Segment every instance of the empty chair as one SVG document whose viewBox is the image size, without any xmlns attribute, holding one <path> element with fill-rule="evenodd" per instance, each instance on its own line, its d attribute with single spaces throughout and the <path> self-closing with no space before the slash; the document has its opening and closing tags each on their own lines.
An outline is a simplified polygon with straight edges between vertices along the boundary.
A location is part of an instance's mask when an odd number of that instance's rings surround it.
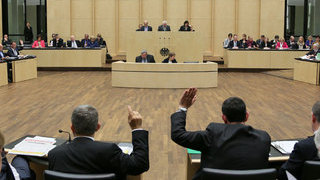
<svg viewBox="0 0 320 180">
<path fill-rule="evenodd" d="M 302 170 L 302 175 L 301 179 L 304 180 L 309 180 L 320 179 L 320 161 L 307 161 L 304 163 L 303 172 Z"/>
<path fill-rule="evenodd" d="M 276 173 L 276 169 L 269 169 L 249 170 L 227 170 L 217 169 L 205 168 L 201 171 L 203 171 L 202 176 L 202 180 L 250 180 L 275 180 L 277 175 Z"/>
<path fill-rule="evenodd" d="M 114 180 L 115 178 L 115 174 L 111 173 L 112 174 L 78 174 L 64 173 L 55 171 L 45 170 L 44 175 L 44 179 L 47 180 Z"/>
</svg>

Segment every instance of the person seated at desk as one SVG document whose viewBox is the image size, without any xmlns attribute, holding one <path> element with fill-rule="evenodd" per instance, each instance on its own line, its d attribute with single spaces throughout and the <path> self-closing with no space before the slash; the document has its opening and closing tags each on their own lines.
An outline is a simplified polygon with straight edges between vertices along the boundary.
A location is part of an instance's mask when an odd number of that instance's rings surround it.
<svg viewBox="0 0 320 180">
<path fill-rule="evenodd" d="M 2 42 L 2 45 L 5 46 L 9 47 L 11 44 L 12 43 L 7 34 L 4 34 Z"/>
<path fill-rule="evenodd" d="M 84 37 L 85 38 L 81 40 L 81 47 L 87 47 L 88 43 L 90 42 L 89 35 L 87 34 L 85 34 Z"/>
<path fill-rule="evenodd" d="M 253 39 L 252 37 L 248 36 L 248 41 L 246 43 L 244 48 L 253 49 L 257 49 L 258 48 L 256 43 Z"/>
<path fill-rule="evenodd" d="M 56 147 L 48 153 L 49 170 L 51 170 L 68 173 L 85 174 L 115 173 L 118 179 L 125 179 L 127 174 L 132 175 L 138 175 L 148 170 L 149 168 L 148 131 L 142 130 L 142 116 L 137 112 L 132 110 L 130 106 L 128 108 L 129 113 L 128 118 L 128 122 L 132 130 L 132 137 L 133 151 L 130 155 L 124 154 L 120 148 L 114 143 L 99 142 L 94 139 L 96 132 L 100 129 L 101 125 L 98 120 L 98 112 L 93 106 L 87 105 L 80 105 L 73 111 L 71 119 L 71 128 L 72 132 L 75 137 L 71 142 Z"/>
<path fill-rule="evenodd" d="M 313 47 L 311 51 L 310 51 L 306 54 L 308 59 L 315 59 L 318 54 L 319 53 L 320 53 L 319 47 L 320 45 L 318 43 L 314 43 L 316 44 L 313 44 Z"/>
<path fill-rule="evenodd" d="M 158 31 L 171 31 L 170 26 L 166 23 L 168 22 L 164 20 L 162 23 L 163 24 L 158 27 Z"/>
<path fill-rule="evenodd" d="M 43 39 L 42 41 L 42 37 L 40 33 L 37 37 L 37 40 L 33 42 L 32 48 L 45 48 L 45 43 Z"/>
<path fill-rule="evenodd" d="M 4 45 L 0 44 L 0 60 L 4 60 L 6 56 L 6 55 L 3 51 L 3 46 Z"/>
<path fill-rule="evenodd" d="M 265 35 L 261 35 L 260 37 L 261 38 L 257 40 L 256 43 L 258 47 L 261 47 L 261 45 L 265 40 L 266 39 Z"/>
<path fill-rule="evenodd" d="M 177 55 L 173 52 L 170 52 L 169 55 L 169 57 L 163 60 L 162 63 L 170 63 L 168 64 L 173 63 L 177 63 L 176 58 L 175 60 L 175 55 Z"/>
<path fill-rule="evenodd" d="M 310 36 L 308 36 L 308 38 L 306 42 L 306 47 L 309 49 L 311 49 L 314 42 L 313 38 L 310 34 Z"/>
<path fill-rule="evenodd" d="M 306 47 L 303 36 L 300 36 L 297 42 L 297 46 L 298 48 L 296 49 L 301 50 L 307 49 L 306 48 Z"/>
<path fill-rule="evenodd" d="M 291 49 L 298 49 L 297 44 L 295 40 L 294 36 L 290 36 L 289 41 L 288 40 L 287 44 L 290 50 Z"/>
<path fill-rule="evenodd" d="M 73 48 L 77 48 L 81 47 L 81 44 L 79 40 L 75 40 L 75 36 L 73 34 L 72 36 L 71 34 L 70 39 L 71 40 L 67 41 L 67 47 Z"/>
<path fill-rule="evenodd" d="M 271 41 L 271 46 L 274 50 L 276 48 L 277 44 L 279 41 L 279 35 L 275 35 L 274 39 L 272 40 Z"/>
<path fill-rule="evenodd" d="M 241 48 L 241 44 L 239 40 L 238 42 L 238 36 L 236 34 L 233 36 L 233 40 L 229 43 L 228 48 L 231 49 L 237 49 Z"/>
<path fill-rule="evenodd" d="M 242 48 L 246 48 L 247 36 L 248 35 L 244 34 L 243 33 L 242 38 L 240 41 L 240 47 Z"/>
<path fill-rule="evenodd" d="M 49 47 L 53 47 L 53 42 L 55 39 L 55 35 L 57 34 L 53 33 L 52 34 L 52 41 L 51 39 L 48 45 Z"/>
<path fill-rule="evenodd" d="M 285 38 L 280 38 L 280 40 L 277 44 L 276 49 L 280 49 L 280 50 L 284 49 L 288 49 L 288 46 L 284 39 Z"/>
<path fill-rule="evenodd" d="M 0 179 L 3 180 L 35 180 L 36 178 L 35 173 L 30 169 L 28 161 L 21 156 L 15 156 L 12 161 L 13 162 L 9 163 L 6 157 L 6 153 L 4 151 L 4 146 L 5 140 L 4 136 L 0 130 L 0 161 L 1 159 L 0 168 Z"/>
<path fill-rule="evenodd" d="M 249 115 L 246 109 L 246 105 L 240 98 L 234 97 L 230 97 L 223 102 L 222 109 L 222 118 L 225 124 L 219 123 L 210 123 L 204 131 L 185 131 L 187 113 L 188 109 L 193 105 L 196 100 L 197 88 L 190 88 L 183 93 L 179 103 L 179 110 L 171 115 L 171 138 L 174 142 L 183 147 L 201 151 L 201 167 L 193 178 L 193 180 L 200 180 L 201 178 L 202 168 L 210 168 L 236 170 L 246 170 L 267 168 L 271 142 L 271 139 L 267 132 L 255 129 L 250 126 L 245 124 L 248 119 Z"/>
<path fill-rule="evenodd" d="M 63 48 L 64 44 L 63 45 L 63 40 L 64 39 L 60 38 L 59 34 L 57 34 L 56 33 L 55 38 L 53 41 L 53 47 L 62 48 Z"/>
<path fill-rule="evenodd" d="M 317 43 L 320 44 L 320 36 L 318 35 L 317 34 L 315 41 L 314 40 L 313 44 Z"/>
<path fill-rule="evenodd" d="M 315 145 L 314 139 L 314 135 L 311 136 L 309 137 L 296 143 L 292 152 L 291 152 L 289 160 L 282 165 L 279 171 L 279 175 L 278 179 L 281 180 L 285 180 L 287 179 L 286 172 L 287 171 L 291 174 L 297 179 L 301 179 L 301 177 L 303 166 L 305 161 L 312 160 L 319 160 L 318 156 L 318 151 Z M 313 105 L 312 110 L 311 122 L 312 124 L 312 131 L 315 135 L 316 131 L 319 131 L 320 121 L 320 100 Z"/>
<path fill-rule="evenodd" d="M 100 46 L 96 40 L 92 35 L 90 38 L 90 40 L 86 48 L 95 48 L 100 47 Z"/>
<path fill-rule="evenodd" d="M 146 20 L 145 20 L 142 27 L 141 27 L 140 31 L 152 31 L 152 27 L 148 25 L 148 21 Z"/>
<path fill-rule="evenodd" d="M 190 25 L 188 20 L 187 19 L 181 27 L 180 27 L 179 31 L 195 31 L 191 28 L 193 27 Z"/>
<path fill-rule="evenodd" d="M 233 34 L 231 33 L 229 33 L 228 36 L 223 43 L 223 47 L 226 48 L 227 48 L 229 44 L 232 40 Z"/>
<path fill-rule="evenodd" d="M 136 57 L 136 63 L 155 63 L 154 57 L 153 55 L 149 55 L 146 50 L 142 50 L 141 55 Z"/>
<path fill-rule="evenodd" d="M 263 49 L 271 49 L 271 47 L 272 47 L 270 42 L 269 42 L 268 38 L 264 38 L 264 41 L 260 43 L 260 47 L 258 48 Z"/>
<path fill-rule="evenodd" d="M 16 42 L 12 42 L 11 46 L 8 50 L 7 55 L 10 57 L 19 57 L 20 55 L 19 51 L 23 49 L 22 47 L 17 47 L 17 46 Z"/>
<path fill-rule="evenodd" d="M 96 40 L 100 47 L 101 47 L 105 46 L 106 48 L 106 42 L 102 37 L 100 33 L 98 33 L 97 36 Z"/>
</svg>

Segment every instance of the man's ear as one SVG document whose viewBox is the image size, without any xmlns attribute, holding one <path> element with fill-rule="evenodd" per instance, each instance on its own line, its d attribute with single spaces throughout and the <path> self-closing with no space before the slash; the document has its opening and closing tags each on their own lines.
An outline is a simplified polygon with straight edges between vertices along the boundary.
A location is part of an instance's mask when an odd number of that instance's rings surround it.
<svg viewBox="0 0 320 180">
<path fill-rule="evenodd" d="M 227 117 L 223 114 L 222 113 L 222 118 L 225 124 L 229 124 L 228 123 Z"/>
<path fill-rule="evenodd" d="M 70 127 L 73 133 L 74 135 L 75 133 L 75 129 L 73 125 L 70 126 L 72 127 Z"/>
<path fill-rule="evenodd" d="M 98 122 L 96 130 L 97 131 L 101 128 L 101 124 Z"/>
<path fill-rule="evenodd" d="M 249 117 L 249 112 L 246 112 L 246 117 L 244 122 L 247 122 Z"/>
<path fill-rule="evenodd" d="M 317 120 L 314 114 L 312 112 L 312 123 L 315 123 Z"/>
</svg>

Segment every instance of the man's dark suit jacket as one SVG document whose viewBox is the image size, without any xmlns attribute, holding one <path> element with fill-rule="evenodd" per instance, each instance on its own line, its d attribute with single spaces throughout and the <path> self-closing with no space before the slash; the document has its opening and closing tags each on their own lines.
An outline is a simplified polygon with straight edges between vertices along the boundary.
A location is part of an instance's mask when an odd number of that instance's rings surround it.
<svg viewBox="0 0 320 180">
<path fill-rule="evenodd" d="M 2 158 L 2 167 L 0 173 L 0 180 L 14 180 L 14 176 L 12 171 L 10 167 L 6 157 Z M 4 150 L 2 153 L 4 154 Z"/>
<path fill-rule="evenodd" d="M 291 44 L 290 45 L 290 41 L 288 41 L 287 44 L 290 49 L 298 49 L 298 46 L 296 42 L 294 42 Z"/>
<path fill-rule="evenodd" d="M 306 55 L 308 56 L 311 55 L 317 56 L 318 53 L 320 53 L 320 48 L 317 52 L 314 50 L 309 51 Z"/>
<path fill-rule="evenodd" d="M 171 31 L 170 26 L 168 25 L 166 26 L 166 30 L 164 30 L 164 26 L 162 25 L 161 24 L 158 28 L 158 31 Z"/>
<path fill-rule="evenodd" d="M 198 131 L 190 132 L 185 130 L 186 122 L 186 112 L 179 112 L 179 111 L 171 115 L 171 137 L 174 142 L 184 147 L 196 150 L 201 151 L 201 164 L 200 168 L 193 179 L 200 179 L 201 175 L 201 168 L 211 168 L 224 169 L 239 170 L 258 169 L 267 168 L 270 148 L 271 139 L 267 132 L 255 129 L 250 126 L 248 126 L 241 124 L 230 124 L 210 123 L 205 131 Z"/>
<path fill-rule="evenodd" d="M 260 49 L 264 49 L 265 47 L 272 48 L 272 46 L 270 42 L 267 42 L 267 47 L 265 43 L 266 42 L 261 42 L 259 46 Z"/>
<path fill-rule="evenodd" d="M 140 29 L 140 31 L 144 31 L 145 26 L 142 26 Z M 150 26 L 148 26 L 148 31 L 152 31 L 152 27 Z"/>
<path fill-rule="evenodd" d="M 229 42 L 228 48 L 232 49 L 234 47 L 234 43 L 235 43 L 233 40 Z M 237 41 L 237 47 L 240 48 L 241 48 L 241 44 L 240 41 Z"/>
<path fill-rule="evenodd" d="M 149 55 L 148 53 L 147 58 L 147 63 L 155 63 L 154 56 L 153 55 Z M 137 56 L 136 59 L 136 63 L 142 63 L 142 57 L 141 56 Z"/>
<path fill-rule="evenodd" d="M 117 179 L 125 179 L 126 175 L 137 175 L 149 170 L 148 136 L 148 132 L 144 130 L 138 130 L 131 133 L 132 134 L 133 152 L 129 155 L 123 153 L 121 149 L 115 143 L 107 143 L 95 141 L 85 137 L 79 137 L 74 139 L 71 143 L 58 146 L 49 152 L 48 156 L 49 164 L 49 169 L 51 170 L 69 173 L 86 174 L 116 173 Z"/>
<path fill-rule="evenodd" d="M 277 177 L 281 180 L 285 180 L 287 179 L 286 172 L 284 171 L 288 171 L 294 176 L 300 180 L 303 167 L 305 161 L 312 160 L 319 160 L 317 156 L 317 152 L 318 152 L 314 142 L 314 136 L 312 136 L 302 140 L 295 144 L 294 149 L 290 155 L 290 157 L 288 161 L 282 165 L 282 166 L 279 171 L 279 177 Z"/>
<path fill-rule="evenodd" d="M 167 58 L 163 60 L 162 63 L 169 63 L 169 58 Z M 173 63 L 177 63 L 176 59 L 175 59 L 171 62 Z"/>
<path fill-rule="evenodd" d="M 7 56 L 12 57 L 17 57 L 14 53 L 12 48 L 10 47 L 7 52 Z M 19 47 L 16 48 L 17 54 L 18 56 L 20 54 L 19 51 L 20 50 L 24 49 L 22 48 L 17 48 Z"/>
<path fill-rule="evenodd" d="M 76 43 L 78 48 L 81 47 L 81 44 L 79 40 L 75 40 Z M 67 43 L 67 47 L 71 47 L 72 46 L 71 41 L 72 40 L 68 40 Z"/>
<path fill-rule="evenodd" d="M 180 31 L 191 31 L 191 27 L 189 25 L 186 30 L 184 25 L 182 25 L 179 30 Z"/>
<path fill-rule="evenodd" d="M 61 38 L 57 41 L 55 38 L 53 41 L 53 47 L 60 47 L 58 48 L 63 47 L 63 39 Z"/>
<path fill-rule="evenodd" d="M 85 40 L 87 39 L 82 39 L 81 41 L 81 45 L 83 48 L 86 42 L 87 44 L 88 45 L 90 41 L 90 39 Z"/>
</svg>

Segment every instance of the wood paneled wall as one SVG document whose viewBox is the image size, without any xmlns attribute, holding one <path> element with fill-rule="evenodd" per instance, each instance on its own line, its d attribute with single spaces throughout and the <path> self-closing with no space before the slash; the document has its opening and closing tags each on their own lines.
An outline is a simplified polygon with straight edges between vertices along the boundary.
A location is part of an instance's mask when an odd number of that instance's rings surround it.
<svg viewBox="0 0 320 180">
<path fill-rule="evenodd" d="M 222 43 L 226 36 L 229 32 L 240 34 L 245 33 L 257 39 L 260 34 L 264 34 L 271 39 L 277 34 L 283 37 L 284 28 L 285 0 L 47 0 L 48 32 L 49 40 L 52 32 L 61 34 L 62 38 L 68 39 L 71 34 L 76 35 L 77 39 L 82 39 L 84 34 L 95 35 L 100 32 L 107 42 L 109 50 L 112 55 L 126 55 L 126 39 L 130 32 L 136 30 L 139 23 L 142 23 L 146 18 L 155 31 L 163 20 L 167 20 L 173 31 L 177 31 L 185 20 L 189 20 L 195 30 L 200 32 L 203 36 L 203 43 L 205 48 L 204 55 L 223 56 Z"/>
</svg>

